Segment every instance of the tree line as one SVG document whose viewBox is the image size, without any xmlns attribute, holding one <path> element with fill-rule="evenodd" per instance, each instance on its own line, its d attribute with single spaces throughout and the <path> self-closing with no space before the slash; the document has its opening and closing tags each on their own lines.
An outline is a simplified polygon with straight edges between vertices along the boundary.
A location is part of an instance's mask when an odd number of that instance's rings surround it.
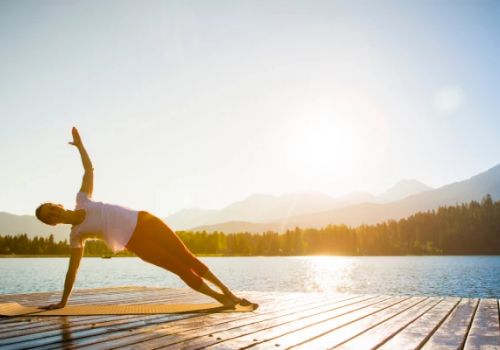
<svg viewBox="0 0 500 350">
<path fill-rule="evenodd" d="M 250 256 L 261 255 L 270 256 L 320 255 L 500 255 L 500 201 L 493 202 L 491 196 L 487 195 L 479 202 L 475 201 L 465 204 L 441 207 L 436 210 L 418 213 L 400 220 L 391 220 L 373 225 L 362 225 L 354 228 L 344 225 L 329 225 L 320 229 L 307 229 L 297 228 L 284 233 L 268 232 L 259 234 L 245 232 L 232 234 L 182 231 L 176 232 L 193 253 L 201 255 Z M 0 254 L 69 255 L 69 246 L 67 241 L 55 242 L 52 235 L 47 238 L 37 237 L 30 239 L 26 234 L 0 236 Z M 87 241 L 85 247 L 85 256 L 113 255 L 101 241 Z M 121 252 L 120 256 L 133 255 L 128 252 Z"/>
<path fill-rule="evenodd" d="M 67 240 L 60 241 L 56 242 L 52 234 L 45 238 L 36 236 L 33 238 L 29 238 L 27 234 L 20 234 L 16 235 L 0 235 L 0 255 L 70 255 L 70 248 Z M 85 242 L 85 256 L 109 256 L 113 255 L 126 256 L 131 256 L 134 255 L 127 251 L 121 252 L 118 254 L 113 254 L 102 241 L 92 241 L 90 240 Z"/>
</svg>

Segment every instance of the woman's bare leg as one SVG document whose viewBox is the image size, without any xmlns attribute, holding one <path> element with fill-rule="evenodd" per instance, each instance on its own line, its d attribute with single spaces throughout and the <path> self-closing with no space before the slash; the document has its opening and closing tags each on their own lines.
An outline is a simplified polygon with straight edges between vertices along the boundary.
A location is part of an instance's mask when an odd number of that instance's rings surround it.
<svg viewBox="0 0 500 350">
<path fill-rule="evenodd" d="M 209 281 L 215 285 L 223 292 L 226 297 L 231 299 L 234 303 L 237 303 L 240 299 L 233 294 L 226 285 L 225 285 L 209 270 L 207 270 L 203 276 L 200 276 L 203 278 Z"/>
<path fill-rule="evenodd" d="M 161 267 L 178 275 L 189 286 L 193 289 L 214 299 L 227 306 L 233 306 L 240 301 L 208 268 L 206 265 L 193 255 L 176 234 L 161 220 L 145 212 L 140 212 L 136 230 L 127 245 L 128 249 L 133 252 L 142 259 L 157 266 Z M 219 288 L 223 294 L 219 293 L 208 286 L 203 280 L 204 278 Z"/>
<path fill-rule="evenodd" d="M 236 301 L 224 294 L 219 293 L 210 288 L 206 283 L 203 283 L 199 288 L 195 289 L 196 291 L 211 297 L 213 298 L 225 306 L 232 307 L 237 303 Z"/>
</svg>

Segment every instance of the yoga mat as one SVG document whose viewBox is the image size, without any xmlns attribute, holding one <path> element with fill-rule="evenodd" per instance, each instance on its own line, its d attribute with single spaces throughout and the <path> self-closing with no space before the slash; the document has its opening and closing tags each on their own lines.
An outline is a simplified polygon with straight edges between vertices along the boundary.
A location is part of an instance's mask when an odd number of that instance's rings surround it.
<svg viewBox="0 0 500 350">
<path fill-rule="evenodd" d="M 0 305 L 0 316 L 18 316 L 22 315 L 39 316 L 71 316 L 94 315 L 124 315 L 157 314 L 180 313 L 206 312 L 231 311 L 242 312 L 253 311 L 252 307 L 237 306 L 235 309 L 229 309 L 219 304 L 214 303 L 206 304 L 141 304 L 123 305 L 119 304 L 115 305 L 81 305 L 67 306 L 61 309 L 49 310 L 45 310 L 34 307 L 26 307 L 16 303 L 4 303 Z"/>
<path fill-rule="evenodd" d="M 21 315 L 28 314 L 41 311 L 41 310 L 35 307 L 26 307 L 21 305 L 17 303 L 1 303 L 0 306 L 0 316 L 16 316 Z"/>
</svg>

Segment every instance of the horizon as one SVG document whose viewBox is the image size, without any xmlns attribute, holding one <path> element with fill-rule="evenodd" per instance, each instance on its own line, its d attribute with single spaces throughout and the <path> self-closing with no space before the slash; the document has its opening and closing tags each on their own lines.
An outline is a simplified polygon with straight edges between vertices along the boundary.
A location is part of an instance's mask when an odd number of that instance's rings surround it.
<svg viewBox="0 0 500 350">
<path fill-rule="evenodd" d="M 50 1 L 0 2 L 0 34 L 5 45 L 0 60 L 0 113 L 3 117 L 0 132 L 0 161 L 4 165 L 0 178 L 0 211 L 30 216 L 41 202 L 54 201 L 72 209 L 83 171 L 77 150 L 67 145 L 73 125 L 78 127 L 95 168 L 95 199 L 156 213 L 163 217 L 187 208 L 219 209 L 255 194 L 278 195 L 317 192 L 336 198 L 354 192 L 381 193 L 403 179 L 413 179 L 435 188 L 469 178 L 500 164 L 499 152 L 500 69 L 497 64 L 500 48 L 500 3 L 483 1 L 471 3 L 397 3 L 386 1 L 382 7 L 363 2 L 294 1 L 286 5 L 257 1 L 240 5 L 220 0 L 217 4 L 148 2 L 138 6 L 135 1 L 58 3 Z"/>
<path fill-rule="evenodd" d="M 253 197 L 263 196 L 277 198 L 289 196 L 312 195 L 323 195 L 335 200 L 339 200 L 362 194 L 368 195 L 372 197 L 370 200 L 364 201 L 354 201 L 353 204 L 347 204 L 339 208 L 344 208 L 359 205 L 363 203 L 370 203 L 387 204 L 405 199 L 413 196 L 415 194 L 404 195 L 400 197 L 400 192 L 397 199 L 385 199 L 382 197 L 402 183 L 406 182 L 410 182 L 428 187 L 429 191 L 438 190 L 444 187 L 469 180 L 474 177 L 490 171 L 500 166 L 500 163 L 496 165 L 478 173 L 470 176 L 464 179 L 461 179 L 454 182 L 448 183 L 438 187 L 433 187 L 421 182 L 416 179 L 402 179 L 380 193 L 363 192 L 357 191 L 351 192 L 335 197 L 322 192 L 292 192 L 279 194 L 257 193 L 250 194 L 246 197 L 238 199 L 221 207 L 217 208 L 183 207 L 177 211 L 164 216 L 164 219 L 186 211 L 195 210 L 208 210 L 221 211 L 235 204 L 246 201 Z M 3 213 L 20 216 L 34 216 L 34 214 L 18 214 L 0 210 L 0 213 Z M 416 189 L 415 195 L 421 194 L 428 190 Z M 485 198 L 491 194 L 486 192 L 481 198 Z M 470 202 L 462 202 L 466 204 Z M 448 205 L 444 205 L 445 208 Z"/>
<path fill-rule="evenodd" d="M 472 175 L 467 178 L 463 179 L 437 187 L 433 187 L 421 182 L 416 179 L 402 179 L 380 193 L 363 192 L 357 191 L 351 192 L 334 197 L 328 194 L 321 192 L 293 192 L 277 194 L 259 193 L 253 193 L 244 198 L 236 199 L 234 202 L 228 203 L 218 208 L 185 207 L 178 210 L 178 211 L 168 214 L 167 216 L 175 215 L 183 211 L 196 210 L 222 210 L 234 204 L 245 201 L 253 197 L 260 196 L 268 196 L 276 198 L 285 196 L 304 195 L 326 195 L 333 199 L 340 199 L 358 194 L 365 194 L 373 197 L 373 200 L 383 196 L 388 192 L 404 182 L 412 182 L 429 187 L 429 190 L 435 190 L 459 182 L 465 181 L 471 178 L 493 169 L 500 165 L 500 163 L 479 173 Z M 21 216 L 29 215 L 30 216 L 34 216 L 34 214 L 26 213 L 28 214 L 18 214 L 0 210 L 0 212 Z M 387 203 L 394 201 L 398 201 L 407 197 L 403 196 L 402 198 L 394 200 L 389 200 Z M 356 205 L 360 203 L 355 202 L 351 205 Z M 422 191 L 417 191 L 416 194 L 422 193 Z"/>
</svg>

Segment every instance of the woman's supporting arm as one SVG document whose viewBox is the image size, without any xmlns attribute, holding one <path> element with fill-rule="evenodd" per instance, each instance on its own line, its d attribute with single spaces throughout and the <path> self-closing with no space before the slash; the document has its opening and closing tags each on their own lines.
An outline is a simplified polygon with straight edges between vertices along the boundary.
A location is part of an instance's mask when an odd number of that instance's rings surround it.
<svg viewBox="0 0 500 350">
<path fill-rule="evenodd" d="M 93 190 L 93 167 L 91 161 L 85 148 L 83 145 L 82 141 L 77 129 L 74 126 L 72 129 L 73 142 L 69 142 L 69 144 L 74 145 L 79 151 L 84 169 L 84 174 L 80 191 L 86 193 L 91 197 Z"/>
<path fill-rule="evenodd" d="M 52 304 L 41 308 L 50 310 L 51 309 L 55 309 L 62 308 L 66 305 L 71 293 L 76 277 L 77 273 L 83 253 L 83 248 L 71 248 L 71 254 L 68 268 L 65 280 L 64 289 L 62 297 L 60 302 L 56 304 Z"/>
</svg>

